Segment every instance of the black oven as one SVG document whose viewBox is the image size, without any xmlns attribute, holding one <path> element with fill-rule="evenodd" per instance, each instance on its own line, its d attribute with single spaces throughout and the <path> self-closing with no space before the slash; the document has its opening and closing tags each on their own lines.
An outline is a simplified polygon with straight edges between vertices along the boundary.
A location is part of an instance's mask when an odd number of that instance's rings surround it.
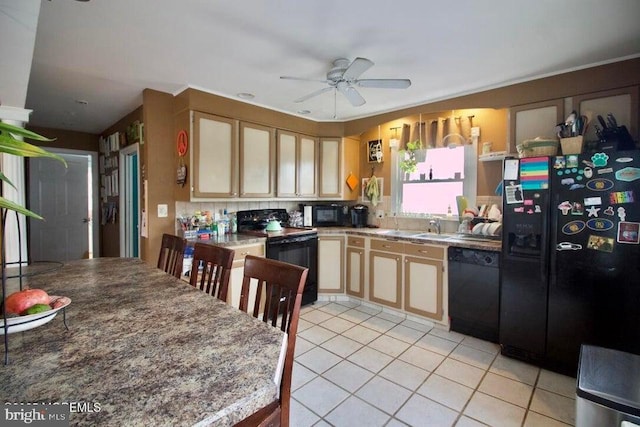
<svg viewBox="0 0 640 427">
<path fill-rule="evenodd" d="M 317 281 L 317 264 L 318 238 L 317 231 L 310 227 L 287 227 L 288 221 L 288 215 L 285 209 L 264 209 L 260 210 L 237 211 L 238 232 L 257 236 L 266 237 L 266 258 L 278 260 L 305 267 L 309 269 L 306 283 L 303 291 L 302 304 L 309 304 L 315 302 L 318 296 Z M 283 229 L 269 233 L 265 230 L 267 223 L 274 220 L 278 221 Z"/>
<path fill-rule="evenodd" d="M 272 259 L 278 260 L 305 267 L 309 269 L 306 283 L 304 289 L 302 299 L 302 305 L 310 304 L 316 301 L 318 296 L 317 279 L 317 258 L 318 238 L 317 233 L 304 234 L 288 236 L 268 237 L 266 244 L 266 257 Z"/>
</svg>

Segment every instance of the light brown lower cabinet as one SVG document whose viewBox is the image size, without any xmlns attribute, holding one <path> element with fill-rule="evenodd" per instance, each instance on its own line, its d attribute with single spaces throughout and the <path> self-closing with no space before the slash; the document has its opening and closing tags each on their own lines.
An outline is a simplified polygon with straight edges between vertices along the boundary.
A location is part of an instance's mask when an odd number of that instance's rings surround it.
<svg viewBox="0 0 640 427">
<path fill-rule="evenodd" d="M 373 302 L 378 303 L 394 308 L 402 309 L 402 268 L 403 248 L 404 244 L 402 242 L 376 239 L 371 239 L 371 249 L 369 253 L 369 300 Z"/>
<path fill-rule="evenodd" d="M 441 247 L 425 245 L 405 244 L 404 271 L 404 310 L 408 312 L 440 321 L 443 321 L 443 292 L 445 247 Z"/>
<path fill-rule="evenodd" d="M 360 237 L 347 236 L 346 261 L 346 293 L 355 297 L 364 298 L 365 264 L 365 239 Z"/>
<path fill-rule="evenodd" d="M 232 247 L 235 251 L 233 264 L 230 276 L 229 287 L 227 298 L 227 303 L 234 307 L 239 308 L 241 290 L 244 270 L 244 264 L 246 256 L 250 254 L 251 255 L 263 257 L 265 256 L 265 244 L 251 244 L 249 245 L 245 245 Z M 254 301 L 249 301 L 249 307 L 253 306 Z M 253 300 L 255 297 L 255 292 L 252 292 Z"/>
<path fill-rule="evenodd" d="M 343 263 L 344 257 L 344 235 L 334 236 L 325 236 L 318 237 L 318 293 L 344 293 L 344 288 L 343 275 L 344 267 Z"/>
</svg>

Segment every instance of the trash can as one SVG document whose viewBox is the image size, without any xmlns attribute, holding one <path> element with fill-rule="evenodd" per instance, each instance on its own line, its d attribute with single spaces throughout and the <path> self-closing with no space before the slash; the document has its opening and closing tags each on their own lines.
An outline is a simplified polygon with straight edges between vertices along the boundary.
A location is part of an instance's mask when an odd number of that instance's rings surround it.
<svg viewBox="0 0 640 427">
<path fill-rule="evenodd" d="M 576 395 L 576 427 L 620 426 L 631 427 L 640 424 L 640 356 L 616 350 L 589 345 L 582 345 L 578 369 Z"/>
</svg>

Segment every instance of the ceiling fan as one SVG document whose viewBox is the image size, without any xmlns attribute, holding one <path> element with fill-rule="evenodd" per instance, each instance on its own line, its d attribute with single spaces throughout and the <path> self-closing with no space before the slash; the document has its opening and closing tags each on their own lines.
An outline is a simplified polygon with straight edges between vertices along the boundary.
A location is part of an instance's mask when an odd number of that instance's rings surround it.
<svg viewBox="0 0 640 427">
<path fill-rule="evenodd" d="M 409 87 L 412 82 L 408 79 L 358 79 L 359 76 L 373 66 L 373 62 L 365 58 L 357 57 L 350 63 L 348 59 L 340 58 L 333 61 L 333 66 L 326 76 L 326 80 L 320 80 L 286 76 L 282 76 L 279 78 L 293 80 L 312 81 L 324 83 L 330 85 L 294 100 L 297 103 L 305 101 L 311 98 L 331 90 L 336 90 L 342 93 L 353 106 L 361 106 L 366 102 L 354 86 L 373 88 L 380 88 L 403 89 Z"/>
</svg>

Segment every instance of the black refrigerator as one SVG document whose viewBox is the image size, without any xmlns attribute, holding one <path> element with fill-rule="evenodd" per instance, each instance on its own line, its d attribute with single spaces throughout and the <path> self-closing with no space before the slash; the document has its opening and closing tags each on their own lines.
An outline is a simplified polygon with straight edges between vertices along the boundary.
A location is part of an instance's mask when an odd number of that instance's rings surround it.
<svg viewBox="0 0 640 427">
<path fill-rule="evenodd" d="M 503 354 L 531 362 L 555 371 L 576 376 L 580 346 L 584 343 L 640 354 L 640 151 L 619 151 L 567 156 L 506 159 L 504 165 L 503 188 L 503 229 L 502 266 L 500 282 L 500 327 L 499 338 Z"/>
</svg>

